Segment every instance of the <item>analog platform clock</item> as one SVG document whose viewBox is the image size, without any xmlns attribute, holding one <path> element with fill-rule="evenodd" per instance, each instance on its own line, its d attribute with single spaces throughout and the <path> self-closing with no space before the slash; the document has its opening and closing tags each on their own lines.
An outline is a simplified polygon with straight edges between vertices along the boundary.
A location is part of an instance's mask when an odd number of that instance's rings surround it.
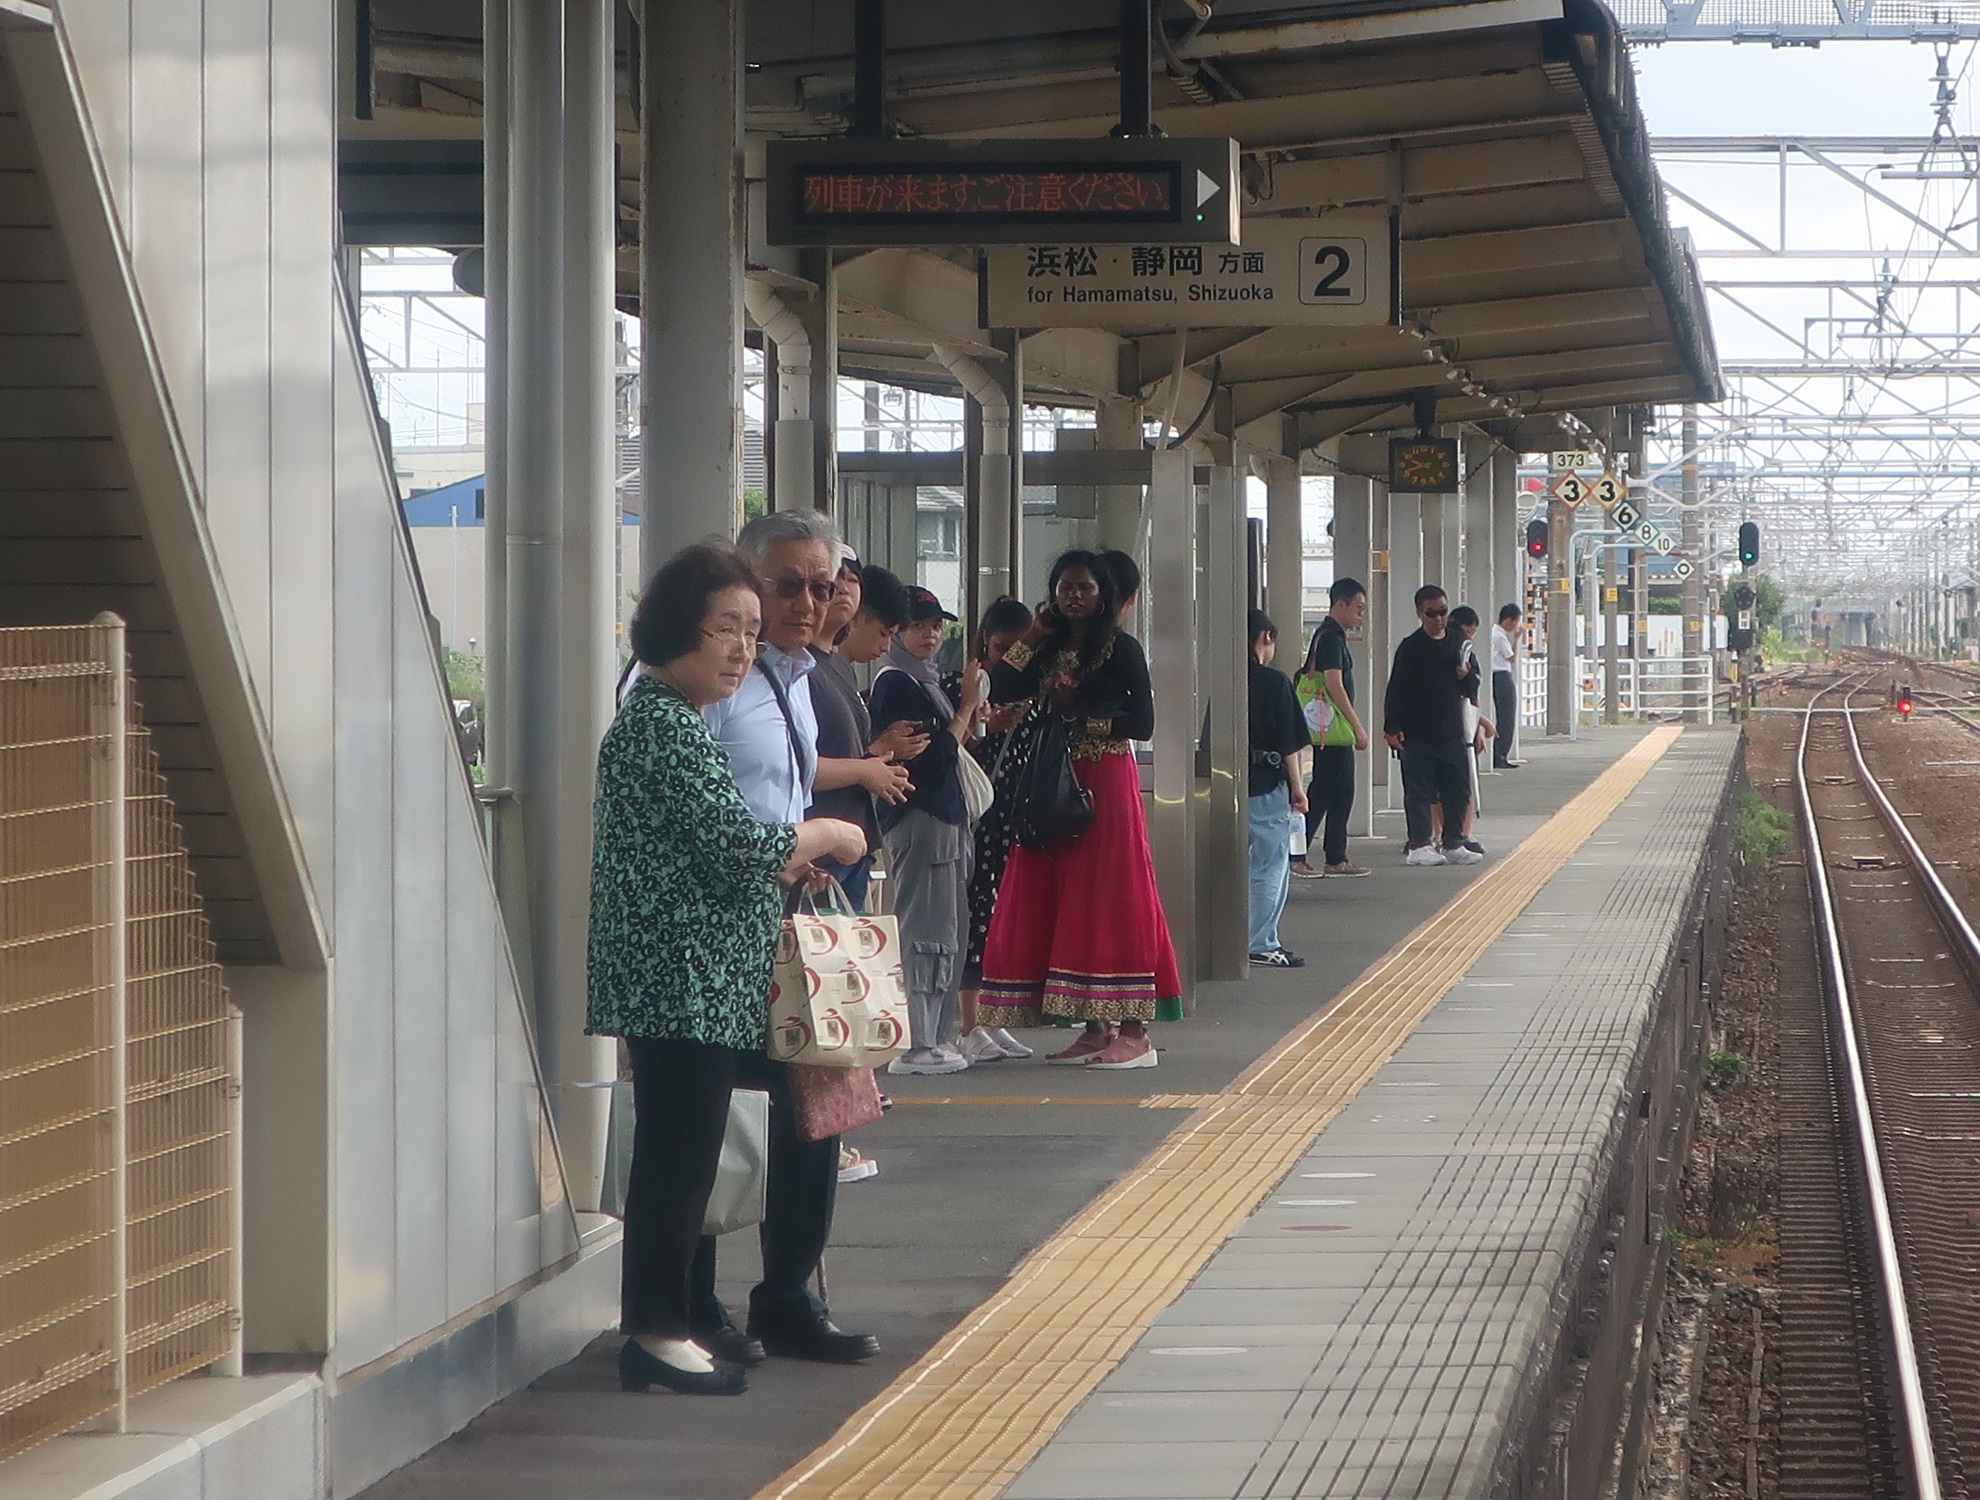
<svg viewBox="0 0 1980 1500">
<path fill-rule="evenodd" d="M 1415 437 L 1390 439 L 1388 487 L 1394 492 L 1438 494 L 1455 493 L 1461 488 L 1457 439 Z"/>
</svg>

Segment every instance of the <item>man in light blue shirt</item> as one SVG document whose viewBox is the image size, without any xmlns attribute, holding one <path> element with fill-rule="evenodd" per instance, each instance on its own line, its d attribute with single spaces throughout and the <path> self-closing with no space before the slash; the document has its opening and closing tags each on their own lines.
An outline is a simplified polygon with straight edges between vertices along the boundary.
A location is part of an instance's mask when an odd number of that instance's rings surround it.
<svg viewBox="0 0 1980 1500">
<path fill-rule="evenodd" d="M 736 548 L 757 573 L 763 604 L 763 652 L 733 697 L 703 710 L 712 733 L 727 755 L 739 788 L 752 811 L 765 821 L 792 824 L 803 821 L 818 773 L 817 724 L 810 692 L 811 644 L 837 591 L 839 540 L 829 516 L 808 510 L 770 513 L 743 527 Z M 880 1346 L 871 1336 L 840 1331 L 807 1285 L 829 1237 L 838 1180 L 839 1138 L 811 1142 L 797 1137 L 788 1069 L 760 1055 L 761 1083 L 771 1095 L 769 1186 L 760 1233 L 764 1276 L 751 1293 L 747 1332 L 736 1328 L 716 1292 L 716 1240 L 704 1237 L 692 1271 L 690 1320 L 695 1341 L 720 1360 L 754 1365 L 770 1354 L 830 1363 L 854 1363 L 874 1356 Z"/>
<path fill-rule="evenodd" d="M 793 824 L 802 821 L 810 803 L 817 764 L 817 728 L 808 678 L 816 663 L 808 650 L 810 630 L 804 643 L 789 650 L 778 644 L 779 631 L 767 621 L 759 660 L 733 696 L 702 709 L 711 732 L 728 756 L 737 784 L 752 812 L 766 822 Z M 791 605 L 766 586 L 765 612 L 783 614 Z M 787 628 L 780 634 L 788 640 L 800 632 Z M 799 603 L 810 603 L 809 589 L 799 595 Z"/>
</svg>

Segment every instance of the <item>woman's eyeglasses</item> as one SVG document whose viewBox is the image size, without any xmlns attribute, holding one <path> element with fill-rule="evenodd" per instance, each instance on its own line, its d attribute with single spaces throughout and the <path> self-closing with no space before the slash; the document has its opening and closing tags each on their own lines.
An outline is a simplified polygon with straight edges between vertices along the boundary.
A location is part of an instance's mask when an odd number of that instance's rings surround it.
<svg viewBox="0 0 1980 1500">
<path fill-rule="evenodd" d="M 821 603 L 828 603 L 837 596 L 840 587 L 835 579 L 805 578 L 791 573 L 774 579 L 762 579 L 764 586 L 770 589 L 781 599 L 794 600 L 808 590 L 814 599 Z"/>
<path fill-rule="evenodd" d="M 718 629 L 699 628 L 701 635 L 726 647 L 732 652 L 740 651 L 746 654 L 754 654 L 759 644 L 759 635 L 755 632 L 742 630 L 732 626 L 726 626 Z"/>
</svg>

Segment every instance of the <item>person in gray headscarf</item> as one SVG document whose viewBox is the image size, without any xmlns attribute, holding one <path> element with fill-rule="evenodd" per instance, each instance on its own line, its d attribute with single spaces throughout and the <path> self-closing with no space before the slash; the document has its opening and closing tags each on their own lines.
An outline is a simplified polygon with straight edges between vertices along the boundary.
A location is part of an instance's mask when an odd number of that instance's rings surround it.
<svg viewBox="0 0 1980 1500">
<path fill-rule="evenodd" d="M 962 968 L 968 929 L 968 885 L 973 840 L 958 762 L 988 688 L 981 664 L 970 663 L 963 674 L 959 703 L 943 691 L 935 662 L 945 622 L 956 619 L 929 590 L 909 587 L 909 622 L 890 645 L 869 694 L 873 723 L 910 722 L 929 734 L 928 747 L 908 763 L 911 789 L 905 803 L 882 805 L 879 812 L 906 969 L 911 1050 L 888 1065 L 895 1074 L 944 1074 L 964 1070 L 970 1063 L 957 1046 Z"/>
</svg>

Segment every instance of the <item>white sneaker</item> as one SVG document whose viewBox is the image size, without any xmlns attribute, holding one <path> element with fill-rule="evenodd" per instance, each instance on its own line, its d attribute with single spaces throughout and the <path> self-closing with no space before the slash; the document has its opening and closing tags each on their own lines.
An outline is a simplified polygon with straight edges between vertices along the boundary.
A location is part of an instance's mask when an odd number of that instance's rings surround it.
<svg viewBox="0 0 1980 1500">
<path fill-rule="evenodd" d="M 966 1059 L 938 1048 L 911 1051 L 888 1062 L 887 1070 L 890 1074 L 899 1076 L 908 1075 L 926 1076 L 952 1074 L 966 1070 L 969 1065 Z"/>
<path fill-rule="evenodd" d="M 958 1046 L 962 1056 L 972 1065 L 1005 1060 L 1007 1055 L 1000 1043 L 985 1028 L 979 1027 L 959 1041 Z"/>
<path fill-rule="evenodd" d="M 1405 864 L 1409 866 L 1440 866 L 1447 863 L 1446 854 L 1433 845 L 1426 845 L 1406 850 Z"/>
<path fill-rule="evenodd" d="M 939 1044 L 932 1050 L 950 1059 L 960 1061 L 965 1068 L 970 1065 L 971 1059 L 959 1043 Z"/>
<path fill-rule="evenodd" d="M 1440 862 L 1455 865 L 1468 865 L 1482 862 L 1484 854 L 1460 845 L 1442 851 L 1443 857 Z"/>
<path fill-rule="evenodd" d="M 1034 1051 L 1015 1039 L 1007 1029 L 1001 1028 L 988 1029 L 987 1033 L 1009 1059 L 1027 1058 L 1034 1055 Z"/>
</svg>

